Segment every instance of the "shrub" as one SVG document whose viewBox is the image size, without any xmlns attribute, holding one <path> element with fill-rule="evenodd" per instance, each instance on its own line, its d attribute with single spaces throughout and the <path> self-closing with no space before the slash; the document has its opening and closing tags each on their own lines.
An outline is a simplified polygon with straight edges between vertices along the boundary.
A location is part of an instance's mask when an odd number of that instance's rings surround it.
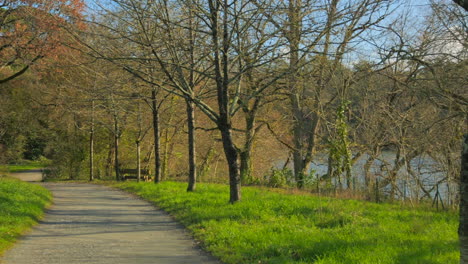
<svg viewBox="0 0 468 264">
<path fill-rule="evenodd" d="M 270 187 L 276 187 L 274 188 L 281 187 L 285 187 L 289 185 L 293 185 L 294 183 L 294 177 L 293 173 L 290 169 L 286 168 L 281 169 L 273 168 L 272 167 L 270 174 L 265 176 L 265 185 L 269 186 Z"/>
</svg>

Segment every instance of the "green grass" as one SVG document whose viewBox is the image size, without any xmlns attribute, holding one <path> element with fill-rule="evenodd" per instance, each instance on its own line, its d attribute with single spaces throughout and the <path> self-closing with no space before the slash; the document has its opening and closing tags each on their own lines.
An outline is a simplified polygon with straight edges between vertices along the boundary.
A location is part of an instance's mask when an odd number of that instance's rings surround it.
<svg viewBox="0 0 468 264">
<path fill-rule="evenodd" d="M 166 182 L 161 184 L 125 182 L 115 185 L 121 189 L 138 194 L 145 199 L 153 201 L 163 209 L 169 212 L 192 232 L 196 239 L 200 240 L 206 249 L 226 263 L 315 263 L 346 264 L 423 263 L 427 264 L 438 263 L 459 263 L 457 227 L 458 215 L 454 212 L 438 212 L 428 209 L 414 209 L 396 204 L 378 204 L 353 200 L 343 200 L 305 195 L 284 194 L 266 189 L 251 187 L 243 187 L 243 201 L 232 205 L 228 204 L 228 186 L 211 184 L 199 184 L 198 189 L 194 194 L 185 192 L 186 185 L 182 183 Z"/>
<path fill-rule="evenodd" d="M 27 230 L 38 221 L 43 214 L 44 209 L 51 201 L 52 197 L 50 192 L 41 186 L 23 182 L 18 180 L 0 177 L 0 255 L 9 247 L 13 244 L 17 237 L 19 236 Z"/>
<path fill-rule="evenodd" d="M 47 167 L 47 162 L 41 161 L 27 161 L 24 163 L 20 164 L 16 164 L 0 165 L 0 174 L 5 174 L 9 172 L 18 172 L 25 171 Z"/>
</svg>

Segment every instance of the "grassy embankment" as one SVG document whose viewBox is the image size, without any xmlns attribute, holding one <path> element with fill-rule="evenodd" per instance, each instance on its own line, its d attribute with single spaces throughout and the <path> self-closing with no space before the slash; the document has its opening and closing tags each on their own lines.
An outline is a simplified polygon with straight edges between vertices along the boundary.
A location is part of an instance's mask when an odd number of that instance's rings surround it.
<svg viewBox="0 0 468 264">
<path fill-rule="evenodd" d="M 0 255 L 10 246 L 12 245 L 16 238 L 27 230 L 38 221 L 43 214 L 44 209 L 51 201 L 52 197 L 50 192 L 41 186 L 23 182 L 18 180 L 0 177 Z"/>
<path fill-rule="evenodd" d="M 430 209 L 418 208 L 414 209 L 396 204 L 377 204 L 368 202 L 301 195 L 284 194 L 277 191 L 251 187 L 243 187 L 243 201 L 232 205 L 228 204 L 228 187 L 223 185 L 207 184 L 200 184 L 196 193 L 185 193 L 186 184 L 167 182 L 160 184 L 127 182 L 115 185 L 121 189 L 138 194 L 145 199 L 153 201 L 163 209 L 169 212 L 192 232 L 196 239 L 200 240 L 209 251 L 226 263 L 301 263 L 359 264 L 410 263 L 458 263 L 459 254 L 458 249 L 457 223 L 458 215 L 454 212 L 436 212 Z"/>
<path fill-rule="evenodd" d="M 26 171 L 30 170 L 43 168 L 47 166 L 47 163 L 42 161 L 28 161 L 21 164 L 0 165 L 0 175 L 2 174 L 6 174 L 10 172 L 17 172 Z"/>
</svg>

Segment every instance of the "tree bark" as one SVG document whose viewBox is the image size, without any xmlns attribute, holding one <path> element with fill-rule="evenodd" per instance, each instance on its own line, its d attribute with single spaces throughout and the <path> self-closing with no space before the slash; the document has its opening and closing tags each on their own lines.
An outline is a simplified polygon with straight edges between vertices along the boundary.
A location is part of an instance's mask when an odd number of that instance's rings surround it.
<svg viewBox="0 0 468 264">
<path fill-rule="evenodd" d="M 155 176 L 154 183 L 159 183 L 161 180 L 161 166 L 160 147 L 160 143 L 159 122 L 159 113 L 157 103 L 156 91 L 157 90 L 153 89 L 151 94 L 152 102 L 153 125 L 154 141 L 155 163 Z"/>
<path fill-rule="evenodd" d="M 229 30 L 227 25 L 228 23 L 228 2 L 225 0 L 222 3 L 223 11 L 223 22 L 222 26 L 223 30 L 222 41 L 222 48 L 220 53 L 219 34 L 219 15 L 221 1 L 209 1 L 211 15 L 212 29 L 211 33 L 213 42 L 214 56 L 215 72 L 217 95 L 217 100 L 219 111 L 219 116 L 217 121 L 217 125 L 222 137 L 223 147 L 228 164 L 229 170 L 230 194 L 230 204 L 241 200 L 240 183 L 239 157 L 237 148 L 235 147 L 232 135 L 232 125 L 229 110 L 229 94 L 228 90 L 229 86 L 229 70 L 228 66 L 229 62 L 228 56 L 230 39 L 228 34 Z"/>
<path fill-rule="evenodd" d="M 301 32 L 302 26 L 300 9 L 301 11 L 301 1 L 295 0 L 289 1 L 288 14 L 289 30 L 287 36 L 289 44 L 290 53 L 289 70 L 289 82 L 288 87 L 290 94 L 290 101 L 294 120 L 293 129 L 293 143 L 294 147 L 293 151 L 294 172 L 296 183 L 298 188 L 302 188 L 304 183 L 305 171 L 307 171 L 308 164 L 305 161 L 304 152 L 303 154 L 304 144 L 303 140 L 304 136 L 303 132 L 304 120 L 302 110 L 300 103 L 300 97 L 301 97 L 298 85 L 299 66 L 298 68 L 299 60 L 299 47 L 301 39 Z"/>
<path fill-rule="evenodd" d="M 468 134 L 465 134 L 463 141 L 461 159 L 460 187 L 460 203 L 459 207 L 460 212 L 459 225 L 459 231 L 458 229 L 460 244 L 460 264 L 468 264 Z"/>
<path fill-rule="evenodd" d="M 94 180 L 94 101 L 92 101 L 92 116 L 90 134 L 90 150 L 89 148 L 90 154 L 89 152 L 90 158 L 89 162 L 90 170 L 90 176 L 89 180 L 92 181 Z"/>
<path fill-rule="evenodd" d="M 114 156 L 115 148 L 114 140 L 113 138 L 109 138 L 109 150 L 107 156 L 105 171 L 105 173 L 107 176 L 111 176 L 113 171 L 112 164 L 115 164 L 114 160 L 115 154 Z"/>
<path fill-rule="evenodd" d="M 115 163 L 115 168 L 116 180 L 119 181 L 121 180 L 119 166 L 119 158 L 118 160 L 119 154 L 119 141 L 120 133 L 118 125 L 117 119 L 118 118 L 114 117 L 114 143 L 115 153 L 114 151 L 115 157 L 114 159 Z"/>
<path fill-rule="evenodd" d="M 240 154 L 240 174 L 242 184 L 252 180 L 252 167 L 251 156 L 253 145 L 254 138 L 255 134 L 255 122 L 256 110 L 255 108 L 249 111 L 244 111 L 246 116 L 246 126 L 244 146 Z"/>
<path fill-rule="evenodd" d="M 191 192 L 195 190 L 196 186 L 196 181 L 197 173 L 196 169 L 195 142 L 195 114 L 194 103 L 190 99 L 186 99 L 187 111 L 188 136 L 188 141 L 189 163 L 189 179 L 187 191 Z"/>
<path fill-rule="evenodd" d="M 94 157 L 94 131 L 92 130 L 90 134 L 90 161 L 89 159 L 90 165 L 90 176 L 89 180 L 92 181 L 94 180 L 94 161 L 93 163 Z"/>
<path fill-rule="evenodd" d="M 137 154 L 136 152 L 137 156 L 137 182 L 140 182 L 141 178 L 141 170 L 140 153 L 141 153 L 140 146 L 140 140 L 137 140 L 136 142 Z"/>
<path fill-rule="evenodd" d="M 240 152 L 240 172 L 241 182 L 244 184 L 248 183 L 252 181 L 252 169 L 251 154 L 251 150 L 248 150 L 244 149 L 244 150 Z"/>
<path fill-rule="evenodd" d="M 239 155 L 237 149 L 233 143 L 232 134 L 232 130 L 229 124 L 223 122 L 218 126 L 221 132 L 223 145 L 226 158 L 228 163 L 229 171 L 230 193 L 230 204 L 241 200 L 241 191 L 240 193 L 241 185 L 239 159 Z"/>
<path fill-rule="evenodd" d="M 169 159 L 168 151 L 169 147 L 168 134 L 169 132 L 167 127 L 164 131 L 164 142 L 162 158 L 161 170 L 163 175 L 168 175 L 168 157 Z M 153 150 L 154 152 L 154 149 Z"/>
<path fill-rule="evenodd" d="M 195 128 L 195 107 L 194 103 L 192 99 L 186 97 L 186 102 L 188 133 L 189 170 L 189 174 L 187 191 L 191 192 L 195 190 L 197 173 L 196 169 Z M 193 10 L 191 5 L 189 11 L 189 27 L 188 36 L 189 40 L 190 66 L 189 81 L 190 89 L 186 89 L 192 92 L 195 87 L 195 71 L 194 73 L 195 65 L 195 42 L 194 21 L 192 12 Z"/>
</svg>

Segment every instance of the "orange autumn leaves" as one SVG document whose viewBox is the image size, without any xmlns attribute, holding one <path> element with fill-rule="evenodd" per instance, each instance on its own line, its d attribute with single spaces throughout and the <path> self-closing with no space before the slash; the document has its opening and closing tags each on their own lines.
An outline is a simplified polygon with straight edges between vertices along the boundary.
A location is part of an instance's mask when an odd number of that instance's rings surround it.
<svg viewBox="0 0 468 264">
<path fill-rule="evenodd" d="M 17 77 L 24 73 L 30 67 L 44 57 L 57 57 L 58 54 L 66 52 L 64 43 L 68 42 L 64 28 L 67 27 L 74 27 L 83 28 L 84 24 L 81 21 L 84 5 L 83 0 L 29 0 L 23 1 L 7 0 L 0 3 L 0 83 L 4 83 Z"/>
</svg>

